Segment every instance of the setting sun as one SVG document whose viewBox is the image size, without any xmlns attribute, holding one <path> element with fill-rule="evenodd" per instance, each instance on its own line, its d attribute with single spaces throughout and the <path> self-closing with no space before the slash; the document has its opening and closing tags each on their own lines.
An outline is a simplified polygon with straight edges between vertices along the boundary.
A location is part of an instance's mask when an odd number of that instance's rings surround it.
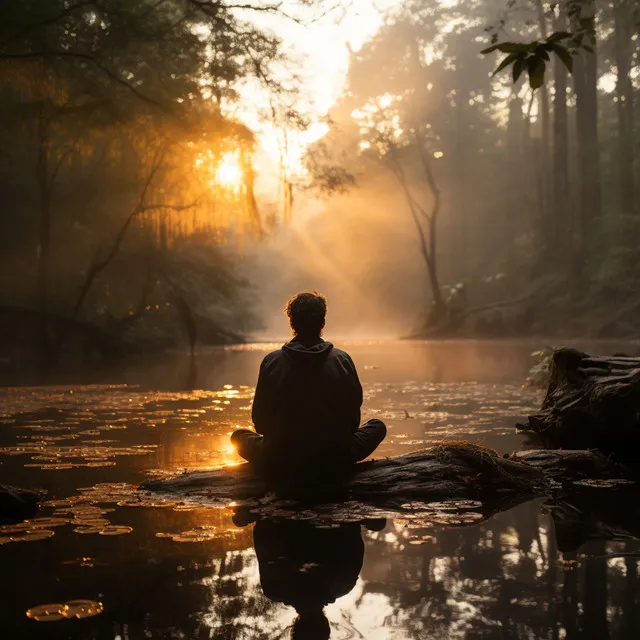
<svg viewBox="0 0 640 640">
<path fill-rule="evenodd" d="M 215 177 L 214 182 L 222 187 L 232 189 L 238 189 L 241 185 L 243 181 L 243 171 L 237 153 L 233 152 L 227 152 L 222 158 L 215 171 Z"/>
</svg>

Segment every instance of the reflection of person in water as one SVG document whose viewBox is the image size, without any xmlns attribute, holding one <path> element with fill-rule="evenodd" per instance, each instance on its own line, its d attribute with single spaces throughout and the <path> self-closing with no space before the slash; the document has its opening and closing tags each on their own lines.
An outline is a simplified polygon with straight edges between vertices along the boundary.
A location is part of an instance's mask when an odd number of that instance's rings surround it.
<svg viewBox="0 0 640 640">
<path fill-rule="evenodd" d="M 298 614 L 294 627 L 292 637 L 298 640 L 327 640 L 330 636 L 330 625 L 323 611 L 325 606 L 351 591 L 356 583 L 363 563 L 364 547 L 360 524 L 354 523 L 343 524 L 329 528 L 317 528 L 308 522 L 260 520 L 256 524 L 254 530 L 254 545 L 259 565 L 260 577 L 263 592 L 270 599 L 295 608 Z M 381 529 L 383 525 L 370 528 Z"/>
</svg>

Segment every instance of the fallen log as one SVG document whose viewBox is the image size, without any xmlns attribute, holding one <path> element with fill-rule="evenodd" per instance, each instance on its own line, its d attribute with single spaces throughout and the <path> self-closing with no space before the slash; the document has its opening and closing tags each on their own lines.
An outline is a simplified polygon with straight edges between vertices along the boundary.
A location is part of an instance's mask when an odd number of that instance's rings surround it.
<svg viewBox="0 0 640 640">
<path fill-rule="evenodd" d="M 344 487 L 351 499 L 378 502 L 433 498 L 477 498 L 481 495 L 542 489 L 545 483 L 544 474 L 533 466 L 506 458 L 490 449 L 469 443 L 447 443 L 401 456 L 368 461 L 356 464 L 352 475 L 346 479 Z M 140 489 L 153 491 L 196 495 L 204 491 L 209 497 L 223 501 L 238 500 L 264 495 L 267 491 L 264 483 L 255 475 L 251 466 L 244 463 L 209 471 L 187 473 L 172 479 L 151 481 L 141 484 Z"/>
<path fill-rule="evenodd" d="M 594 448 L 607 453 L 616 453 L 620 459 L 637 460 L 640 452 L 640 358 L 618 356 L 608 357 L 592 356 L 574 349 L 562 348 L 554 353 L 551 365 L 551 376 L 548 390 L 540 411 L 536 415 L 528 417 L 528 425 L 517 425 L 525 431 L 535 432 L 540 438 L 544 446 L 576 449 Z"/>
<path fill-rule="evenodd" d="M 32 517 L 38 511 L 38 503 L 44 497 L 44 492 L 17 488 L 7 485 L 0 485 L 0 523 L 17 522 Z"/>
<path fill-rule="evenodd" d="M 356 504 L 395 509 L 412 502 L 425 503 L 446 500 L 466 500 L 481 501 L 485 515 L 513 506 L 534 497 L 549 494 L 559 481 L 570 481 L 586 477 L 622 477 L 625 470 L 595 451 L 540 451 L 522 452 L 506 457 L 490 449 L 466 442 L 445 442 L 435 447 L 396 457 L 358 463 L 343 488 L 344 494 L 338 499 L 333 495 L 313 497 L 313 503 Z M 150 481 L 139 486 L 140 490 L 183 497 L 202 503 L 223 503 L 240 502 L 265 496 L 266 488 L 248 463 L 208 471 L 192 472 L 170 479 Z M 350 512 L 364 518 L 380 516 L 376 509 L 359 509 L 354 506 Z M 276 512 L 282 505 L 274 505 Z M 268 508 L 262 515 L 269 514 Z"/>
</svg>

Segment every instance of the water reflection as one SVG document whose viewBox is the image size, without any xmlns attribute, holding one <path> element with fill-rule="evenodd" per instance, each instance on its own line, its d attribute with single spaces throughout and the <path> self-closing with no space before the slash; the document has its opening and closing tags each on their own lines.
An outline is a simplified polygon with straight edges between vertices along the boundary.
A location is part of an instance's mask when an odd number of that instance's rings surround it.
<svg viewBox="0 0 640 640">
<path fill-rule="evenodd" d="M 0 481 L 48 489 L 49 501 L 26 539 L 22 530 L 1 533 L 18 541 L 0 545 L 0 562 L 4 577 L 2 637 L 86 639 L 193 638 L 200 640 L 268 640 L 290 638 L 297 610 L 316 613 L 311 628 L 326 633 L 318 612 L 323 605 L 333 640 L 364 637 L 368 640 L 557 638 L 626 640 L 638 637 L 638 595 L 637 560 L 640 549 L 640 503 L 635 485 L 616 488 L 617 501 L 588 485 L 561 500 L 529 502 L 483 521 L 455 527 L 447 520 L 413 523 L 395 518 L 378 531 L 352 523 L 333 529 L 315 529 L 310 522 L 234 524 L 229 511 L 138 499 L 132 486 L 152 477 L 234 461 L 227 435 L 238 426 L 247 426 L 257 366 L 268 346 L 254 346 L 198 357 L 196 379 L 183 359 L 170 359 L 151 371 L 133 368 L 109 380 L 144 386 L 43 387 L 0 391 Z M 451 437 L 463 437 L 508 451 L 528 446 L 511 427 L 540 403 L 540 394 L 521 387 L 532 345 L 372 344 L 352 347 L 367 389 L 365 417 L 381 416 L 391 427 L 381 455 L 395 455 Z M 24 613 L 43 603 L 70 603 L 80 598 L 102 603 L 105 610 L 91 618 L 40 623 Z M 129 533 L 117 536 L 99 535 L 107 525 Z M 92 525 L 96 533 L 83 536 L 74 530 Z"/>
<path fill-rule="evenodd" d="M 254 529 L 254 547 L 258 562 L 262 592 L 271 600 L 293 607 L 298 615 L 294 623 L 292 637 L 313 640 L 327 640 L 330 636 L 330 624 L 324 613 L 324 607 L 350 592 L 356 584 L 363 563 L 364 547 L 359 523 L 352 523 L 320 528 L 305 522 L 287 521 L 276 521 L 265 519 L 257 522 Z"/>
</svg>

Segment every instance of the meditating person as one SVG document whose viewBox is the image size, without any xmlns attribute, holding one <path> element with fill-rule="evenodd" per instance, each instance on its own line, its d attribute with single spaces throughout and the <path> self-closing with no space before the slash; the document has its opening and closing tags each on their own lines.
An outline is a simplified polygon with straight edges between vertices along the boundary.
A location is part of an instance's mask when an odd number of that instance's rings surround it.
<svg viewBox="0 0 640 640">
<path fill-rule="evenodd" d="M 286 311 L 293 335 L 292 340 L 265 357 L 261 365 L 253 403 L 252 416 L 255 430 L 241 429 L 234 432 L 230 438 L 240 456 L 254 465 L 271 485 L 293 486 L 304 483 L 323 486 L 339 479 L 354 463 L 370 456 L 386 436 L 386 427 L 382 421 L 373 418 L 360 427 L 361 409 L 363 394 L 355 366 L 350 356 L 322 338 L 327 308 L 326 298 L 317 292 L 301 292 L 287 302 Z"/>
</svg>

